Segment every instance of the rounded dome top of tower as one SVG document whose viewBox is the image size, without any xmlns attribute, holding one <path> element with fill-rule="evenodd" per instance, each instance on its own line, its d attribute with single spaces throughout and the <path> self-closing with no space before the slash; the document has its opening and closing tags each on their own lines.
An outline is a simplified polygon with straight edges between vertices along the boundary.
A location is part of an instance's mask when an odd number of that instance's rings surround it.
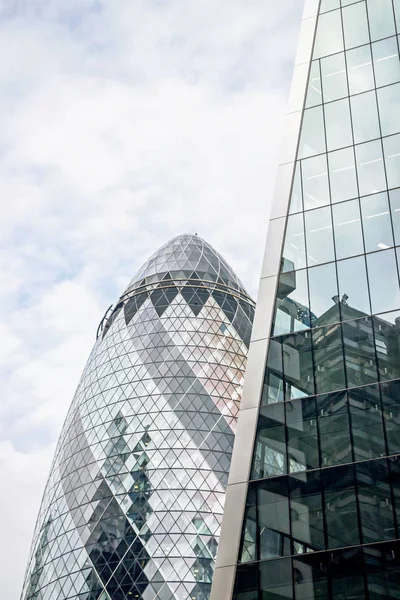
<svg viewBox="0 0 400 600">
<path fill-rule="evenodd" d="M 125 292 L 126 295 L 138 288 L 164 280 L 179 280 L 196 279 L 218 283 L 242 294 L 248 295 L 242 283 L 221 255 L 210 245 L 197 235 L 189 234 L 182 234 L 172 239 L 162 246 L 152 255 L 134 277 Z"/>
</svg>

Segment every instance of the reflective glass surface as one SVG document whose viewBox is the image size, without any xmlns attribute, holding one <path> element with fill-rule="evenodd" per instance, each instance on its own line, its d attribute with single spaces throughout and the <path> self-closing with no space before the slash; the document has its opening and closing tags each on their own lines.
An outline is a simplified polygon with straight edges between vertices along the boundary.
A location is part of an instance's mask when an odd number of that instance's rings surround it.
<svg viewBox="0 0 400 600">
<path fill-rule="evenodd" d="M 365 246 L 366 252 L 372 252 L 389 248 L 394 244 L 393 239 L 392 226 L 387 192 L 361 198 L 361 207 Z"/>
<path fill-rule="evenodd" d="M 395 188 L 400 186 L 400 135 L 393 135 L 383 139 L 384 156 L 385 160 L 386 173 L 388 184 L 388 188 Z"/>
<path fill-rule="evenodd" d="M 319 156 L 302 161 L 301 165 L 302 171 L 303 192 L 304 200 L 304 207 L 306 210 L 329 204 L 330 200 L 329 192 L 328 173 L 326 155 L 319 155 Z"/>
<path fill-rule="evenodd" d="M 331 200 L 333 203 L 351 199 L 357 197 L 358 193 L 354 152 L 354 148 L 351 147 L 336 151 L 328 154 L 329 170 L 330 186 Z"/>
<path fill-rule="evenodd" d="M 326 150 L 326 146 L 324 128 L 324 122 L 322 108 L 323 107 L 319 106 L 304 111 L 302 130 L 300 142 L 299 157 L 304 158 L 322 153 Z"/>
<path fill-rule="evenodd" d="M 329 262 L 334 259 L 333 229 L 332 226 L 332 217 L 330 207 L 305 212 L 305 219 L 306 242 L 307 254 L 307 260 L 308 266 L 314 266 L 321 263 Z"/>
<path fill-rule="evenodd" d="M 377 86 L 379 87 L 400 81 L 400 65 L 397 40 L 397 37 L 390 37 L 374 43 L 372 45 L 372 50 L 373 56 L 375 77 Z"/>
<path fill-rule="evenodd" d="M 366 143 L 355 146 L 357 170 L 360 196 L 372 194 L 385 189 L 386 185 L 383 157 L 382 150 L 382 146 L 380 141 L 373 141 Z"/>
<path fill-rule="evenodd" d="M 374 75 L 372 63 L 371 50 L 370 45 L 364 45 L 350 50 L 346 53 L 347 69 L 347 73 L 349 84 L 349 91 L 351 95 L 353 95 L 368 91 L 374 88 Z"/>
<path fill-rule="evenodd" d="M 323 98 L 324 102 L 329 102 L 348 96 L 348 86 L 346 74 L 345 57 L 344 53 L 339 53 L 322 59 L 320 62 L 321 66 L 322 80 Z"/>
<path fill-rule="evenodd" d="M 333 208 L 333 214 L 335 238 L 336 253 L 337 259 L 345 258 L 362 254 L 364 250 L 362 230 L 360 210 L 358 200 L 351 201 L 337 204 Z"/>
<path fill-rule="evenodd" d="M 299 148 L 295 163 L 304 200 L 288 221 L 282 252 L 282 272 L 275 301 L 276 315 L 286 307 L 286 316 L 272 326 L 250 488 L 255 495 L 261 486 L 274 481 L 289 504 L 289 533 L 271 558 L 258 554 L 242 560 L 242 573 L 256 565 L 258 599 L 287 597 L 305 600 L 367 600 L 399 598 L 400 580 L 400 245 L 400 0 L 321 0 L 319 7 L 304 118 L 299 134 Z M 261 462 L 270 447 L 275 450 L 273 468 Z M 237 581 L 233 598 L 247 600 Z M 292 218 L 296 216 L 298 244 L 294 241 Z M 264 407 L 272 419 L 266 428 Z M 295 301 L 295 311 L 287 309 Z"/>
</svg>

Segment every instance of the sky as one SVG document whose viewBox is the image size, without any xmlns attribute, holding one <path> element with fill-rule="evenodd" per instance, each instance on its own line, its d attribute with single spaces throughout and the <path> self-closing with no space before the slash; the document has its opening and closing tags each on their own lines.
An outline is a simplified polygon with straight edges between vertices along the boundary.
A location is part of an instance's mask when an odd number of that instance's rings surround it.
<svg viewBox="0 0 400 600">
<path fill-rule="evenodd" d="M 0 578 L 2 599 L 19 600 L 34 525 L 57 438 L 102 317 L 146 259 L 164 242 L 181 233 L 199 233 L 227 259 L 252 295 L 256 296 L 280 142 L 303 4 L 302 0 L 70 0 L 0 0 L 0 384 L 0 526 L 3 542 L 0 546 Z"/>
</svg>

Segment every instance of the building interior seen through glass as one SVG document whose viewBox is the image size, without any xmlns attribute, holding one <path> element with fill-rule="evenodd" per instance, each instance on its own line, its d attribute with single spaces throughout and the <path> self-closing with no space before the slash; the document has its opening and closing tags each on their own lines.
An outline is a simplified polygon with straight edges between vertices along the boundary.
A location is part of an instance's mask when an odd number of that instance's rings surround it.
<svg viewBox="0 0 400 600">
<path fill-rule="evenodd" d="M 400 0 L 321 0 L 292 188 L 261 403 L 234 594 L 235 600 L 318 599 L 343 600 L 400 598 L 400 291 L 399 280 L 400 250 Z"/>
</svg>

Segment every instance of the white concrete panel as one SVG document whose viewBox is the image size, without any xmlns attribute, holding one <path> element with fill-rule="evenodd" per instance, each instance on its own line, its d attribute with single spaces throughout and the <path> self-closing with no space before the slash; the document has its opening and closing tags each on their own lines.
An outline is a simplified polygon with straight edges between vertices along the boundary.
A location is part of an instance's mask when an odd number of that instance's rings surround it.
<svg viewBox="0 0 400 600">
<path fill-rule="evenodd" d="M 282 217 L 287 215 L 291 189 L 294 172 L 294 162 L 283 164 L 278 166 L 273 201 L 271 209 L 270 220 Z"/>
<path fill-rule="evenodd" d="M 236 570 L 234 566 L 230 566 L 226 567 L 216 568 L 213 578 L 212 590 L 211 593 L 210 600 L 230 600 L 233 594 L 235 578 L 235 574 Z"/>
<path fill-rule="evenodd" d="M 280 266 L 282 250 L 282 245 L 284 237 L 286 221 L 286 217 L 281 217 L 270 221 L 267 234 L 267 240 L 261 274 L 261 279 L 279 274 Z M 260 300 L 259 296 L 258 303 Z"/>
<path fill-rule="evenodd" d="M 249 350 L 248 361 L 249 368 L 247 368 L 241 403 L 241 412 L 251 408 L 256 408 L 259 406 L 261 393 L 263 384 L 263 375 L 266 363 L 267 349 L 269 341 L 267 338 L 262 339 L 251 342 Z"/>
<path fill-rule="evenodd" d="M 238 559 L 238 555 L 244 514 L 247 492 L 247 482 L 232 485 L 228 485 L 225 503 L 221 534 L 221 541 L 218 548 L 216 563 L 216 567 L 223 567 L 236 565 Z"/>
<path fill-rule="evenodd" d="M 288 113 L 293 112 L 300 111 L 303 109 L 308 80 L 309 68 L 310 67 L 309 63 L 303 63 L 294 67 L 293 76 L 289 99 L 288 108 Z"/>
<path fill-rule="evenodd" d="M 280 149 L 280 164 L 283 164 L 295 161 L 296 157 L 298 142 L 301 121 L 302 119 L 302 110 L 297 112 L 290 113 L 286 116 L 285 123 L 285 130 Z"/>
<path fill-rule="evenodd" d="M 247 482 L 250 476 L 253 448 L 257 424 L 259 409 L 257 407 L 240 411 L 236 431 L 234 447 L 228 484 L 228 493 L 230 493 L 230 486 L 238 484 L 243 482 Z"/>
<path fill-rule="evenodd" d="M 257 304 L 258 310 L 256 310 L 251 340 L 252 341 L 269 337 L 273 315 L 275 295 L 278 277 L 276 276 L 261 279 L 259 288 Z M 245 380 L 247 377 L 247 373 L 246 371 Z"/>
<path fill-rule="evenodd" d="M 317 16 L 319 8 L 320 2 L 320 0 L 305 0 L 305 2 L 303 14 L 303 19 L 308 19 L 308 18 Z"/>
<path fill-rule="evenodd" d="M 295 62 L 295 65 L 303 64 L 304 63 L 308 63 L 311 59 L 313 45 L 316 27 L 317 18 L 315 16 L 310 18 L 303 20 L 301 26 L 299 40 Z"/>
</svg>

